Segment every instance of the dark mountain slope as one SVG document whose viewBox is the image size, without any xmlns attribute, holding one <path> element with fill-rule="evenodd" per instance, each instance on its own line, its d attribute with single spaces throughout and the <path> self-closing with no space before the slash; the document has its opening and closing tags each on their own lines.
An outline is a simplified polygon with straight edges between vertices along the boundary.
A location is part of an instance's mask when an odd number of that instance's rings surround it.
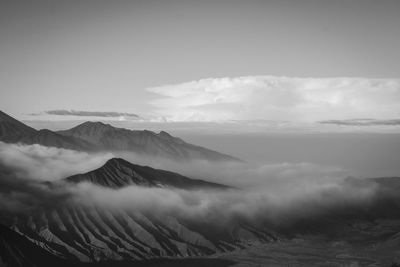
<svg viewBox="0 0 400 267">
<path fill-rule="evenodd" d="M 8 140 L 13 141 L 17 136 L 30 135 L 36 133 L 36 130 L 32 128 L 13 118 L 5 113 L 1 111 L 0 112 L 0 140 Z"/>
<path fill-rule="evenodd" d="M 25 237 L 2 225 L 0 225 L 0 267 L 7 267 L 69 267 L 73 266 L 78 267 L 104 267 L 108 266 L 125 267 L 131 266 L 144 267 L 157 266 L 161 267 L 174 266 L 212 267 L 227 267 L 233 265 L 233 261 L 221 259 L 201 259 L 197 258 L 193 259 L 162 259 L 131 262 L 133 261 L 110 261 L 87 263 L 78 262 L 59 258 L 48 252 Z"/>
<path fill-rule="evenodd" d="M 76 175 L 66 178 L 67 181 L 76 183 L 86 181 L 99 185 L 107 187 L 118 188 L 133 184 L 142 186 L 157 187 L 163 186 L 180 188 L 185 189 L 201 188 L 220 189 L 226 189 L 230 187 L 220 184 L 193 179 L 184 176 L 177 173 L 158 169 L 154 169 L 150 167 L 137 165 L 131 163 L 125 160 L 118 158 L 113 158 L 106 162 L 106 164 L 100 168 L 90 172 Z"/>
<path fill-rule="evenodd" d="M 29 267 L 54 266 L 66 266 L 64 267 L 71 266 L 70 264 L 75 264 L 72 262 L 67 262 L 55 256 L 38 246 L 34 244 L 25 237 L 2 225 L 0 225 L 0 266 L 17 267 Z"/>
</svg>

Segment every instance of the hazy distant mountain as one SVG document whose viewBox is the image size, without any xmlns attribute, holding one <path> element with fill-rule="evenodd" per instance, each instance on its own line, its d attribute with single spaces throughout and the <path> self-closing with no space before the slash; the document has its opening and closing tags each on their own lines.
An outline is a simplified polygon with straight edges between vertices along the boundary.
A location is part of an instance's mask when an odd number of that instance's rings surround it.
<svg viewBox="0 0 400 267">
<path fill-rule="evenodd" d="M 96 148 L 91 144 L 85 141 L 71 137 L 61 135 L 46 129 L 43 129 L 29 135 L 19 136 L 18 142 L 29 144 L 39 144 L 45 146 L 62 148 L 67 149 L 79 150 L 84 151 L 94 151 Z"/>
<path fill-rule="evenodd" d="M 55 132 L 45 129 L 39 131 L 30 127 L 0 111 L 0 141 L 11 143 L 40 144 L 40 145 L 84 151 L 108 151 L 117 152 L 119 151 L 132 152 L 148 156 L 158 156 L 176 160 L 199 159 L 214 161 L 239 161 L 235 158 L 221 153 L 188 143 L 163 131 L 159 133 L 145 130 L 141 131 L 136 131 L 120 128 L 116 128 L 110 125 L 99 122 L 86 122 L 68 130 Z"/>
<path fill-rule="evenodd" d="M 204 188 L 219 189 L 226 189 L 230 187 L 220 184 L 193 179 L 184 176 L 177 173 L 158 169 L 154 169 L 150 167 L 137 165 L 131 163 L 125 160 L 118 158 L 113 158 L 106 162 L 106 164 L 100 168 L 90 172 L 89 173 L 75 175 L 65 179 L 68 181 L 78 183 L 84 181 L 107 187 L 118 188 L 130 185 L 136 185 L 152 187 L 174 187 L 184 189 Z"/>
<path fill-rule="evenodd" d="M 136 153 L 157 156 L 161 156 L 176 159 L 204 159 L 212 161 L 221 160 L 237 161 L 238 159 L 221 153 L 187 143 L 181 139 L 173 136 L 163 131 L 157 133 L 145 130 L 142 131 L 130 130 L 122 128 L 117 128 L 110 125 L 99 122 L 85 122 L 71 129 L 57 132 L 62 135 L 80 139 L 92 144 L 101 150 L 114 151 L 131 151 Z"/>
</svg>

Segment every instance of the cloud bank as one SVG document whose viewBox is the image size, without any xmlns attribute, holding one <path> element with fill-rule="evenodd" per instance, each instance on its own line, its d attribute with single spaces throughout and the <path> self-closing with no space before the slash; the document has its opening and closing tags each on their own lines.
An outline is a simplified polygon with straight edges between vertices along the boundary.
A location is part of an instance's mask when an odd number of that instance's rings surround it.
<svg viewBox="0 0 400 267">
<path fill-rule="evenodd" d="M 92 117 L 96 117 L 115 118 L 134 119 L 140 119 L 139 115 L 132 113 L 125 113 L 109 111 L 103 112 L 105 111 L 86 111 L 68 110 L 61 109 L 57 110 L 52 110 L 44 111 L 44 114 L 52 115 L 65 116 L 73 116 Z M 41 115 L 39 114 L 30 114 L 33 115 Z"/>
<path fill-rule="evenodd" d="M 383 120 L 371 119 L 353 119 L 349 120 L 329 120 L 319 121 L 319 123 L 324 124 L 331 124 L 345 126 L 399 126 L 400 124 L 400 119 Z"/>
<path fill-rule="evenodd" d="M 11 218 L 13 214 L 32 214 L 44 209 L 55 209 L 66 206 L 103 209 L 118 213 L 120 210 L 149 212 L 158 216 L 173 216 L 187 220 L 202 221 L 219 227 L 233 223 L 239 218 L 256 223 L 266 223 L 274 227 L 296 227 L 296 222 L 311 219 L 310 223 L 314 223 L 317 219 L 325 216 L 348 215 L 352 216 L 358 212 L 362 214 L 367 209 L 374 208 L 378 192 L 376 184 L 362 181 L 348 182 L 339 170 L 305 163 L 299 164 L 268 164 L 256 166 L 243 163 L 220 164 L 197 161 L 186 165 L 181 170 L 195 176 L 210 175 L 207 180 L 236 185 L 240 187 L 227 190 L 185 190 L 165 187 L 151 188 L 132 185 L 119 189 L 106 188 L 87 183 L 72 184 L 56 181 L 72 172 L 76 173 L 99 167 L 109 155 L 99 155 L 90 160 L 88 154 L 56 148 L 49 148 L 33 145 L 11 145 L 0 143 L 0 211 Z M 178 169 L 178 164 L 174 166 L 170 163 L 147 159 L 147 163 L 158 162 L 159 166 Z M 396 201 L 397 191 L 385 195 Z M 43 183 L 43 181 L 54 181 L 54 183 Z"/>
<path fill-rule="evenodd" d="M 233 78 L 210 78 L 178 84 L 147 88 L 147 91 L 157 94 L 159 98 L 152 101 L 151 104 L 159 114 L 163 114 L 168 121 L 212 121 L 235 120 L 267 120 L 314 121 L 333 119 L 343 120 L 357 118 L 370 118 L 383 119 L 396 118 L 400 116 L 400 79 L 337 78 L 299 78 L 264 76 L 248 76 Z"/>
<path fill-rule="evenodd" d="M 17 173 L 19 177 L 42 181 L 55 181 L 77 173 L 83 173 L 99 167 L 105 163 L 108 159 L 112 158 L 112 154 L 110 153 L 89 154 L 84 152 L 80 152 L 72 150 L 43 146 L 36 144 L 32 145 L 12 144 L 7 144 L 0 141 L 0 164 L 12 169 Z"/>
</svg>

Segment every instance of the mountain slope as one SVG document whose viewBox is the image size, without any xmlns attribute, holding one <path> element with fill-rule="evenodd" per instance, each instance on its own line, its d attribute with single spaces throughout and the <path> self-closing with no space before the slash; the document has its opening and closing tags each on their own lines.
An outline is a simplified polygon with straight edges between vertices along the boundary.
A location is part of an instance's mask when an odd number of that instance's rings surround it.
<svg viewBox="0 0 400 267">
<path fill-rule="evenodd" d="M 145 156 L 155 156 L 164 157 L 169 159 L 182 160 L 200 159 L 211 161 L 239 161 L 236 158 L 208 149 L 190 144 L 165 132 L 156 133 L 146 130 L 140 131 L 136 131 L 120 128 L 116 128 L 110 125 L 99 122 L 85 122 L 69 130 L 54 132 L 46 129 L 36 130 L 0 111 L 0 141 L 9 143 L 39 144 L 41 145 L 89 152 L 94 151 L 129 152 L 133 152 Z"/>
<path fill-rule="evenodd" d="M 43 205 L 42 201 L 34 200 L 39 204 L 34 211 L 21 214 L 1 214 L 2 222 L 17 232 L 22 234 L 37 245 L 56 256 L 71 260 L 86 262 L 94 262 L 106 260 L 132 260 L 136 261 L 164 257 L 171 257 L 178 258 L 190 256 L 201 256 L 230 251 L 248 246 L 254 242 L 270 242 L 276 240 L 275 235 L 271 234 L 261 227 L 253 225 L 242 218 L 234 218 L 224 221 L 223 227 L 217 220 L 206 217 L 194 218 L 166 210 L 155 211 L 147 208 L 138 208 L 133 205 L 113 206 L 105 206 L 97 202 L 85 201 L 62 201 L 58 198 L 52 202 L 50 197 L 51 205 Z M 222 190 L 229 188 L 222 185 L 191 179 L 174 173 L 131 164 L 121 159 L 112 159 L 101 168 L 89 173 L 68 178 L 66 179 L 71 182 L 89 181 L 104 186 L 110 186 L 112 191 L 123 186 L 135 184 L 150 187 L 173 187 L 194 190 L 198 188 L 212 188 Z M 40 184 L 40 188 L 47 187 L 44 192 L 54 192 L 56 186 L 70 186 L 70 183 L 52 184 Z M 41 198 L 42 194 L 35 191 L 34 198 Z M 43 195 L 44 201 L 49 201 L 47 196 Z"/>
<path fill-rule="evenodd" d="M 86 151 L 91 151 L 95 149 L 92 145 L 87 142 L 83 140 L 61 135 L 46 129 L 40 130 L 39 131 L 32 128 L 15 119 L 1 111 L 0 112 L 0 141 L 8 143 L 40 144 L 40 145 L 56 147 L 60 148 L 77 150 Z"/>
<path fill-rule="evenodd" d="M 137 165 L 131 163 L 125 160 L 118 158 L 112 158 L 105 165 L 100 168 L 90 172 L 76 175 L 66 178 L 67 181 L 77 183 L 85 181 L 94 183 L 95 184 L 107 187 L 118 188 L 134 184 L 142 186 L 155 187 L 163 186 L 164 187 L 174 187 L 184 189 L 206 188 L 219 189 L 226 189 L 230 187 L 220 184 L 193 179 L 184 176 L 177 173 L 158 169 L 154 169 L 150 167 Z"/>
<path fill-rule="evenodd" d="M 55 256 L 39 246 L 35 244 L 25 237 L 2 225 L 0 225 L 0 267 L 47 267 L 45 266 L 53 267 L 68 267 L 72 266 L 81 267 L 101 267 L 112 266 L 123 267 L 134 266 L 149 267 L 160 266 L 158 267 L 187 266 L 199 267 L 212 266 L 227 267 L 233 265 L 233 261 L 221 259 L 188 259 L 182 260 L 166 259 L 142 261 L 133 263 L 130 261 L 112 261 L 108 260 L 103 262 L 84 263 L 80 262 L 63 259 Z"/>
<path fill-rule="evenodd" d="M 110 125 L 99 122 L 85 122 L 71 129 L 57 132 L 60 134 L 80 139 L 91 143 L 99 149 L 110 151 L 126 151 L 155 156 L 161 156 L 180 160 L 187 159 L 203 159 L 213 161 L 217 160 L 238 161 L 236 158 L 214 151 L 187 143 L 181 139 L 173 136 L 163 131 L 157 133 L 145 130 L 141 131 L 130 130 L 121 128 L 117 128 Z"/>
<path fill-rule="evenodd" d="M 25 135 L 30 135 L 36 133 L 36 130 L 32 128 L 13 118 L 5 113 L 1 111 L 0 112 L 0 140 L 8 140 L 12 141 L 15 137 Z"/>
<path fill-rule="evenodd" d="M 51 266 L 71 266 L 67 262 L 53 255 L 45 250 L 34 244 L 25 237 L 2 225 L 0 225 L 0 266 L 18 267 Z"/>
</svg>

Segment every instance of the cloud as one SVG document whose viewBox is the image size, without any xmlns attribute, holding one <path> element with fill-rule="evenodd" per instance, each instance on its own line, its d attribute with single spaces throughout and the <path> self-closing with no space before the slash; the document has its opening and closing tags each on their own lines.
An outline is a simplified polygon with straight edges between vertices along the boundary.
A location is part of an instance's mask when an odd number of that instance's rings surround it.
<svg viewBox="0 0 400 267">
<path fill-rule="evenodd" d="M 164 158 L 158 157 L 147 157 L 133 153 L 115 152 L 115 155 L 135 164 L 151 166 L 155 168 L 167 170 L 179 173 L 189 177 L 215 182 L 232 186 L 243 189 L 264 188 L 270 188 L 272 184 L 282 186 L 288 183 L 295 185 L 299 188 L 304 186 L 309 187 L 322 183 L 334 181 L 338 181 L 350 175 L 348 171 L 335 166 L 320 165 L 306 162 L 296 163 L 289 163 L 285 162 L 279 163 L 264 163 L 264 164 L 244 162 L 212 162 L 204 160 L 192 160 L 184 163 L 185 164 Z"/>
<path fill-rule="evenodd" d="M 164 187 L 158 188 L 141 187 L 132 185 L 119 189 L 104 188 L 89 183 L 71 184 L 58 181 L 62 176 L 98 167 L 108 155 L 94 156 L 91 160 L 88 154 L 55 148 L 49 148 L 33 145 L 8 145 L 0 142 L 0 211 L 32 214 L 36 209 L 51 208 L 68 205 L 75 207 L 96 207 L 116 212 L 120 210 L 149 211 L 154 215 L 167 215 L 185 219 L 202 220 L 219 225 L 230 222 L 238 217 L 257 222 L 267 222 L 275 226 L 290 225 L 299 220 L 315 219 L 320 216 L 351 211 L 352 214 L 371 207 L 377 194 L 376 185 L 368 182 L 350 183 L 343 177 L 337 169 L 305 163 L 299 164 L 280 164 L 248 165 L 244 163 L 232 163 L 228 166 L 224 163 L 209 163 L 198 161 L 186 166 L 181 170 L 196 176 L 209 175 L 208 180 L 234 184 L 241 188 L 226 190 L 184 190 Z M 168 167 L 165 161 L 158 164 Z M 169 169 L 179 167 L 170 165 Z M 50 180 L 54 183 L 42 183 Z M 154 159 L 146 163 L 158 161 Z"/>
<path fill-rule="evenodd" d="M 17 173 L 19 177 L 42 181 L 52 181 L 61 179 L 74 174 L 86 172 L 99 167 L 112 157 L 111 153 L 88 154 L 88 153 L 65 149 L 43 146 L 36 144 L 32 145 L 12 144 L 7 144 L 0 141 L 0 164 L 12 169 Z"/>
<path fill-rule="evenodd" d="M 137 114 L 129 113 L 112 112 L 94 111 L 85 111 L 69 110 L 65 110 L 61 109 L 59 110 L 49 110 L 44 112 L 44 113 L 49 115 L 70 116 L 74 116 L 95 117 L 120 118 L 131 119 L 138 119 L 140 118 Z M 30 114 L 33 115 L 41 115 L 39 114 Z"/>
<path fill-rule="evenodd" d="M 238 120 L 279 120 L 302 121 L 316 121 L 334 118 L 342 120 L 356 118 L 373 117 L 377 119 L 386 119 L 400 116 L 400 79 L 337 78 L 299 78 L 264 76 L 248 76 L 233 78 L 210 78 L 178 84 L 147 88 L 147 91 L 157 94 L 159 98 L 152 101 L 151 104 L 159 114 L 163 114 L 168 121 L 205 121 Z"/>
<path fill-rule="evenodd" d="M 234 218 L 239 217 L 255 221 L 266 221 L 277 225 L 289 223 L 294 220 L 311 218 L 328 210 L 332 211 L 345 207 L 368 206 L 376 193 L 376 185 L 367 183 L 362 186 L 349 184 L 343 181 L 334 183 L 322 183 L 317 186 L 310 186 L 306 191 L 304 186 L 301 190 L 292 185 L 288 185 L 278 190 L 272 185 L 268 191 L 265 187 L 261 189 L 243 190 L 234 189 L 228 190 L 196 190 L 192 191 L 170 188 L 150 188 L 134 186 L 129 186 L 116 190 L 97 186 L 87 183 L 82 183 L 70 188 L 76 197 L 74 201 L 88 205 L 98 205 L 103 208 L 107 208 L 113 211 L 118 209 L 146 211 L 151 210 L 152 214 L 165 214 L 187 219 L 207 218 L 207 221 L 220 224 L 227 223 Z"/>
<path fill-rule="evenodd" d="M 348 120 L 329 120 L 319 121 L 319 123 L 324 124 L 332 124 L 346 126 L 399 126 L 400 124 L 400 119 L 381 120 L 373 119 L 352 119 Z"/>
</svg>

